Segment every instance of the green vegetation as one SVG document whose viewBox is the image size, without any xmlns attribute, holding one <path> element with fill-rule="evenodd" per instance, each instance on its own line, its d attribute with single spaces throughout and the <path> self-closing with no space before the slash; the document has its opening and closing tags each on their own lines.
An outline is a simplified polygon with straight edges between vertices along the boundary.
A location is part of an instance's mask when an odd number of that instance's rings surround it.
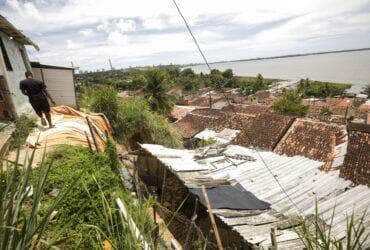
<svg viewBox="0 0 370 250">
<path fill-rule="evenodd" d="M 197 140 L 193 143 L 192 148 L 195 148 L 193 149 L 204 147 L 215 144 L 217 141 L 217 140 L 213 138 L 208 138 L 210 139 L 205 139 Z"/>
<path fill-rule="evenodd" d="M 329 250 L 332 249 L 342 250 L 344 249 L 351 250 L 364 249 L 364 244 L 370 235 L 365 235 L 366 224 L 364 223 L 365 213 L 357 221 L 355 218 L 354 211 L 347 219 L 346 238 L 336 239 L 332 234 L 332 227 L 334 219 L 335 213 L 335 208 L 334 208 L 331 216 L 329 225 L 326 224 L 324 220 L 320 217 L 317 202 L 316 206 L 314 218 L 308 219 L 302 218 L 300 226 L 295 229 L 300 238 L 304 244 L 306 249 L 310 250 L 325 249 Z"/>
<path fill-rule="evenodd" d="M 308 79 L 301 79 L 297 89 L 300 92 L 306 97 L 315 97 L 322 98 L 327 97 L 340 96 L 344 95 L 346 90 L 350 88 L 351 86 L 350 84 L 332 83 L 326 82 L 312 81 Z"/>
<path fill-rule="evenodd" d="M 59 247 L 71 249 L 101 249 L 101 245 L 104 240 L 108 240 L 114 249 L 140 249 L 140 244 L 131 233 L 126 222 L 121 220 L 114 202 L 115 198 L 121 197 L 129 207 L 128 210 L 142 233 L 149 237 L 154 227 L 149 218 L 146 209 L 151 201 L 147 204 L 133 201 L 127 194 L 121 182 L 117 168 L 117 157 L 114 144 L 109 142 L 106 153 L 92 153 L 87 148 L 72 146 L 62 146 L 50 154 L 47 159 L 48 164 L 53 164 L 44 185 L 44 194 L 49 194 L 41 200 L 41 209 L 40 214 L 44 214 L 49 206 L 55 199 L 51 194 L 63 189 L 69 189 L 68 195 L 64 196 L 63 201 L 56 207 L 57 215 L 47 228 L 46 234 L 49 242 L 53 242 Z M 41 169 L 35 169 L 32 178 L 32 183 L 35 184 L 42 174 Z"/>
<path fill-rule="evenodd" d="M 159 112 L 163 114 L 169 114 L 174 105 L 171 96 L 167 93 L 169 89 L 169 75 L 165 72 L 158 69 L 154 69 L 146 71 L 146 76 L 147 82 L 143 89 L 145 94 L 145 97 L 149 105 L 153 111 Z"/>
<path fill-rule="evenodd" d="M 276 79 L 264 79 L 260 74 L 256 77 L 236 77 L 231 68 L 224 71 L 214 69 L 208 74 L 201 73 L 197 74 L 190 68 L 181 69 L 176 66 L 164 66 L 153 68 L 137 69 L 119 70 L 100 72 L 85 73 L 76 76 L 77 80 L 82 86 L 107 85 L 112 87 L 117 90 L 145 90 L 146 94 L 151 98 L 150 105 L 153 110 L 165 111 L 168 109 L 167 104 L 171 100 L 162 93 L 175 85 L 183 86 L 185 90 L 190 92 L 195 91 L 202 87 L 212 87 L 217 89 L 226 88 L 242 88 L 241 92 L 247 95 L 252 94 L 259 90 L 267 89 Z M 168 99 L 162 104 L 162 99 Z M 156 92 L 151 93 L 152 89 Z"/>
<path fill-rule="evenodd" d="M 290 91 L 285 91 L 275 102 L 273 105 L 273 110 L 278 113 L 287 115 L 298 116 L 305 116 L 307 113 L 308 107 L 302 104 L 302 95 L 298 92 L 294 90 L 288 90 Z"/>
<path fill-rule="evenodd" d="M 45 249 L 50 245 L 44 234 L 49 224 L 49 220 L 54 210 L 60 203 L 65 193 L 61 193 L 52 201 L 44 205 L 42 214 L 40 211 L 40 202 L 44 199 L 45 183 L 52 163 L 41 162 L 39 170 L 39 178 L 33 182 L 33 187 L 30 180 L 32 172 L 32 166 L 35 150 L 34 150 L 27 165 L 20 169 L 21 162 L 19 160 L 19 150 L 16 162 L 7 162 L 6 167 L 8 171 L 0 173 L 0 195 L 1 199 L 0 208 L 0 249 Z"/>
<path fill-rule="evenodd" d="M 370 84 L 369 84 L 365 86 L 362 92 L 364 94 L 368 96 L 369 99 L 370 97 Z"/>
<path fill-rule="evenodd" d="M 112 87 L 106 86 L 96 86 L 94 87 L 84 87 L 82 90 L 80 105 L 95 112 L 100 112 L 105 114 L 109 120 L 113 128 L 114 137 L 120 142 L 132 145 L 136 142 L 147 143 L 154 143 L 164 145 L 170 147 L 178 147 L 182 145 L 181 136 L 171 126 L 166 118 L 162 115 L 156 112 L 152 112 L 147 101 L 141 98 L 134 98 L 122 100 L 117 97 L 117 93 Z"/>
<path fill-rule="evenodd" d="M 11 150 L 19 147 L 25 143 L 28 136 L 31 131 L 36 127 L 36 123 L 35 120 L 24 114 L 22 114 L 16 119 L 15 124 L 15 129 L 14 133 L 10 142 L 10 148 Z"/>
<path fill-rule="evenodd" d="M 251 77 L 244 77 L 239 80 L 240 90 L 241 94 L 246 95 L 250 95 L 254 94 L 258 91 L 263 90 L 268 90 L 272 83 L 276 81 L 277 80 L 271 79 L 264 79 L 262 75 L 258 74 L 255 78 Z"/>
<path fill-rule="evenodd" d="M 322 107 L 319 112 L 320 115 L 323 116 L 331 116 L 333 114 L 331 110 L 330 109 L 326 107 Z"/>
</svg>

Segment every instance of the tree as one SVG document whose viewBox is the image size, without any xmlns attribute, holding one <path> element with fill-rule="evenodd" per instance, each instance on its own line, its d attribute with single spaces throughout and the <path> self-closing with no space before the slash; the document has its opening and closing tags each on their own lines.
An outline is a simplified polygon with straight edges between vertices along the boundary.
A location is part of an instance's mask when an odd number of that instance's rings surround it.
<svg viewBox="0 0 370 250">
<path fill-rule="evenodd" d="M 225 78 L 229 79 L 233 78 L 234 74 L 232 70 L 233 69 L 226 69 L 223 73 L 222 71 L 222 76 Z"/>
<path fill-rule="evenodd" d="M 186 68 L 182 70 L 180 74 L 180 76 L 185 77 L 194 77 L 195 75 L 194 71 L 192 71 L 194 70 L 190 68 Z"/>
<path fill-rule="evenodd" d="M 262 75 L 260 74 L 258 74 L 256 78 L 256 83 L 257 85 L 261 85 L 261 87 L 264 83 L 264 79 Z"/>
<path fill-rule="evenodd" d="M 174 104 L 171 97 L 167 92 L 169 87 L 169 77 L 167 73 L 158 69 L 153 69 L 146 72 L 146 77 L 147 81 L 145 86 L 143 89 L 145 94 L 145 98 L 146 98 L 152 110 L 164 114 L 168 114 L 171 110 Z"/>
<path fill-rule="evenodd" d="M 289 115 L 298 116 L 305 116 L 307 113 L 308 107 L 304 106 L 302 102 L 302 98 L 300 93 L 294 90 L 290 90 L 285 92 L 277 99 L 273 105 L 273 110 L 278 113 Z"/>
</svg>

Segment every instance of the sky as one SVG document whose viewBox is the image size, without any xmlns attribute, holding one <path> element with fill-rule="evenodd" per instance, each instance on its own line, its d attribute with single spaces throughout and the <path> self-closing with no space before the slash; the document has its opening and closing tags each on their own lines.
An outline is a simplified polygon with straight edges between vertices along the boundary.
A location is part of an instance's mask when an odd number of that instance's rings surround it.
<svg viewBox="0 0 370 250">
<path fill-rule="evenodd" d="M 175 7 L 172 0 L 53 0 L 0 0 L 0 14 L 4 16 L 40 46 L 40 52 L 28 47 L 30 58 L 45 64 L 70 66 L 72 62 L 82 70 L 109 69 L 108 59 L 110 58 L 115 68 L 163 64 L 177 64 L 198 63 L 202 60 Z M 209 62 L 302 53 L 370 47 L 370 0 L 260 0 L 256 1 L 246 0 L 231 0 L 227 1 L 211 0 L 177 0 Z"/>
</svg>

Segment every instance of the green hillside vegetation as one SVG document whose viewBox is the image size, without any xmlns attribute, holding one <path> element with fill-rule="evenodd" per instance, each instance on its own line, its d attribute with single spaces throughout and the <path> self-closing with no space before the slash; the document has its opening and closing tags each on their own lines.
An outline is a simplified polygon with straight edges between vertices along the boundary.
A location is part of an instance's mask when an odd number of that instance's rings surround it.
<svg viewBox="0 0 370 250">
<path fill-rule="evenodd" d="M 351 87 L 351 84 L 335 83 L 324 82 L 314 81 L 307 79 L 301 79 L 297 89 L 300 92 L 306 97 L 313 97 L 322 98 L 327 97 L 342 96 L 346 93 L 344 92 Z"/>
<path fill-rule="evenodd" d="M 101 72 L 95 72 L 80 74 L 76 76 L 77 81 L 83 86 L 100 85 L 109 85 L 119 91 L 128 90 L 140 90 L 138 89 L 148 90 L 153 89 L 153 82 L 160 78 L 164 85 L 158 85 L 168 89 L 176 85 L 183 86 L 186 91 L 193 92 L 203 87 L 212 87 L 216 89 L 227 88 L 240 88 L 242 93 L 247 95 L 252 94 L 259 90 L 267 89 L 271 84 L 277 81 L 276 79 L 265 79 L 259 74 L 255 77 L 247 77 L 235 76 L 234 72 L 230 69 L 226 69 L 225 71 L 214 69 L 209 73 L 195 73 L 193 69 L 189 68 L 182 69 L 175 66 L 166 66 L 162 67 L 137 69 L 118 70 Z M 252 92 L 248 90 L 252 88 Z"/>
<path fill-rule="evenodd" d="M 143 98 L 134 98 L 123 100 L 118 98 L 116 90 L 110 86 L 91 86 L 82 88 L 80 99 L 80 106 L 96 112 L 104 113 L 112 125 L 114 138 L 119 142 L 128 145 L 133 145 L 137 142 L 144 143 L 151 143 L 160 144 L 169 147 L 181 147 L 182 143 L 181 137 L 171 125 L 165 116 L 152 110 L 147 100 Z"/>
</svg>

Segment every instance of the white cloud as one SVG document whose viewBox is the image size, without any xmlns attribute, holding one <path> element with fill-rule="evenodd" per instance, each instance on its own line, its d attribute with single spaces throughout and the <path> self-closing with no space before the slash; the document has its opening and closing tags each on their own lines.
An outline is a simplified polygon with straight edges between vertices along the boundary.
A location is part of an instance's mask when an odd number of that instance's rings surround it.
<svg viewBox="0 0 370 250">
<path fill-rule="evenodd" d="M 41 0 L 28 1 L 20 0 L 0 0 L 4 1 L 4 8 L 0 12 L 27 34 L 31 35 L 34 40 L 41 45 L 41 52 L 31 52 L 31 57 L 37 57 L 50 63 L 61 62 L 68 64 L 72 60 L 80 63 L 81 68 L 100 68 L 106 64 L 106 57 L 110 57 L 117 64 L 126 66 L 139 63 L 182 62 L 201 61 L 185 27 L 171 0 L 159 0 L 155 1 L 139 0 L 129 2 L 120 0 L 69 0 L 63 1 Z M 345 48 L 351 48 L 352 44 L 369 46 L 369 42 L 362 38 L 370 38 L 370 0 L 284 0 L 280 1 L 272 0 L 247 1 L 243 0 L 220 1 L 202 0 L 177 0 L 177 1 L 210 61 L 236 59 L 299 52 L 310 50 L 324 50 L 330 48 L 334 39 L 342 39 L 346 41 Z"/>
</svg>

